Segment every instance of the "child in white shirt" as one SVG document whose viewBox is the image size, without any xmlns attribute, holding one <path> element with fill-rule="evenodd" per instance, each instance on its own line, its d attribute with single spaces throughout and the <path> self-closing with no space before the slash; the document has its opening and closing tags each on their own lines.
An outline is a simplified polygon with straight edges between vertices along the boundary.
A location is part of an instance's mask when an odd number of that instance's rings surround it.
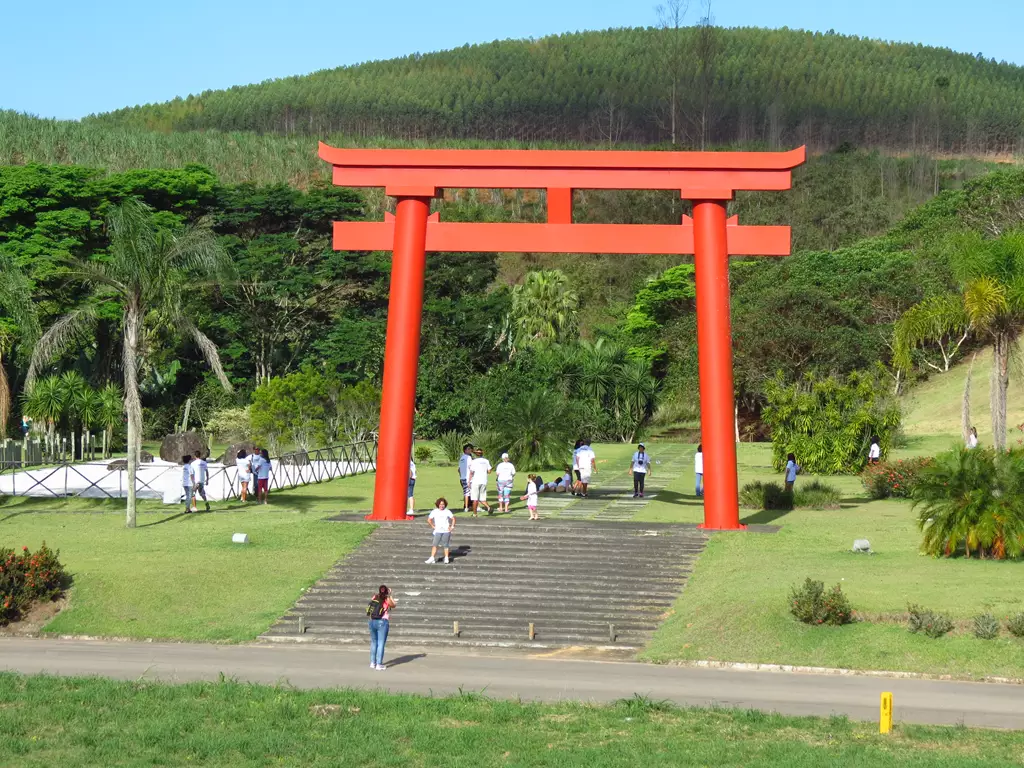
<svg viewBox="0 0 1024 768">
<path fill-rule="evenodd" d="M 519 499 L 525 500 L 530 513 L 530 520 L 540 520 L 537 513 L 538 499 L 538 488 L 535 474 L 529 474 L 527 490 L 526 494 Z"/>
</svg>

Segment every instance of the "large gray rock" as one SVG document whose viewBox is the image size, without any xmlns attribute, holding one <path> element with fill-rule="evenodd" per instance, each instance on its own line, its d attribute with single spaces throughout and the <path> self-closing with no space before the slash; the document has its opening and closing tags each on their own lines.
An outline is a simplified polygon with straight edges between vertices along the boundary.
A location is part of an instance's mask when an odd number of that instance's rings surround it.
<svg viewBox="0 0 1024 768">
<path fill-rule="evenodd" d="M 218 462 L 226 466 L 231 466 L 235 465 L 239 451 L 244 449 L 247 455 L 251 455 L 258 445 L 251 441 L 244 441 L 239 443 L 230 445 L 218 460 Z"/>
<path fill-rule="evenodd" d="M 160 458 L 165 461 L 179 463 L 185 454 L 195 456 L 198 452 L 206 452 L 207 446 L 205 438 L 196 432 L 186 432 L 168 435 L 163 439 L 160 449 Z"/>
<path fill-rule="evenodd" d="M 153 455 L 147 451 L 143 450 L 140 452 L 140 456 L 139 461 L 143 464 L 147 463 L 151 463 L 155 460 Z M 180 455 L 177 459 L 180 460 Z"/>
<path fill-rule="evenodd" d="M 282 465 L 304 466 L 309 464 L 310 462 L 309 454 L 304 451 L 296 451 L 298 452 L 282 454 L 278 462 Z"/>
<path fill-rule="evenodd" d="M 121 470 L 119 471 L 126 471 L 128 462 L 127 458 L 114 460 L 106 466 L 109 471 Z M 140 451 L 140 464 L 152 463 L 155 457 L 150 453 L 146 451 Z M 180 455 L 177 459 L 180 460 Z"/>
</svg>

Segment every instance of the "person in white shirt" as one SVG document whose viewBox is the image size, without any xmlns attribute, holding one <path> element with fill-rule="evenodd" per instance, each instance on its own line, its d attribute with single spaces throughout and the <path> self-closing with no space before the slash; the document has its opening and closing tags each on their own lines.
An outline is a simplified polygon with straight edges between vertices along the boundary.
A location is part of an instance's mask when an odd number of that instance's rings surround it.
<svg viewBox="0 0 1024 768">
<path fill-rule="evenodd" d="M 245 450 L 245 448 L 238 451 L 236 460 L 237 474 L 240 487 L 240 496 L 242 503 L 247 501 L 248 490 L 252 475 L 251 461 Z"/>
<path fill-rule="evenodd" d="M 455 518 L 453 514 L 448 508 L 448 501 L 442 496 L 435 503 L 435 509 L 428 514 L 427 522 L 433 532 L 431 556 L 425 561 L 428 565 L 436 563 L 437 549 L 442 548 L 444 552 L 444 563 L 448 565 L 450 556 L 450 537 L 455 525 Z"/>
<path fill-rule="evenodd" d="M 540 520 L 537 513 L 538 501 L 538 487 L 537 476 L 534 474 L 528 474 L 528 478 L 527 493 L 519 499 L 527 502 L 527 506 L 530 512 L 529 520 Z"/>
<path fill-rule="evenodd" d="M 407 500 L 408 504 L 407 509 L 407 517 L 413 517 L 414 507 L 414 489 L 416 481 L 416 466 L 414 461 L 410 457 L 410 466 L 407 496 Z"/>
<path fill-rule="evenodd" d="M 973 449 L 978 447 L 978 435 L 976 427 L 972 426 L 969 433 L 966 445 L 968 449 Z"/>
<path fill-rule="evenodd" d="M 575 481 L 571 485 L 572 495 L 576 496 L 580 489 L 580 473 L 578 469 L 576 469 L 576 458 L 579 451 L 583 444 L 583 440 L 577 440 L 574 446 L 572 457 L 572 465 L 571 470 L 575 476 Z"/>
<path fill-rule="evenodd" d="M 596 455 L 590 446 L 589 441 L 583 441 L 583 445 L 579 448 L 575 455 L 575 467 L 579 472 L 579 479 L 581 495 L 585 498 L 588 496 L 588 488 L 592 474 L 596 469 Z"/>
<path fill-rule="evenodd" d="M 478 448 L 474 450 L 475 458 L 470 462 L 469 471 L 470 498 L 473 505 L 473 516 L 477 518 L 479 505 L 483 504 L 488 513 L 492 513 L 486 501 L 488 475 L 492 471 L 492 467 L 488 459 L 484 457 L 482 449 Z"/>
<path fill-rule="evenodd" d="M 870 464 L 876 464 L 880 463 L 880 449 L 879 440 L 877 437 L 873 436 L 871 440 L 868 459 Z"/>
<path fill-rule="evenodd" d="M 630 467 L 630 471 L 633 477 L 634 490 L 632 498 L 643 497 L 644 493 L 644 483 L 651 470 L 650 469 L 651 460 L 645 449 L 644 443 L 638 443 L 638 449 L 633 455 Z"/>
<path fill-rule="evenodd" d="M 205 486 L 208 478 L 208 464 L 204 453 L 201 452 L 196 455 L 191 464 L 191 470 L 194 480 L 194 492 L 192 498 L 191 512 L 197 512 L 197 501 L 200 495 L 205 504 L 206 511 L 210 512 L 210 507 L 205 490 Z"/>
<path fill-rule="evenodd" d="M 185 501 L 185 511 L 186 513 L 191 511 L 195 481 L 191 466 L 192 460 L 191 455 L 183 455 L 182 460 L 183 468 L 182 483 Z"/>
<path fill-rule="evenodd" d="M 463 447 L 463 452 L 459 460 L 459 472 L 463 498 L 463 513 L 469 512 L 470 502 L 469 471 L 469 466 L 472 459 L 472 454 L 474 446 L 470 443 L 466 443 Z"/>
<path fill-rule="evenodd" d="M 698 444 L 694 459 L 696 496 L 701 497 L 704 495 L 704 485 L 703 480 L 704 468 L 702 444 Z"/>
<path fill-rule="evenodd" d="M 510 460 L 509 453 L 503 453 L 500 461 L 495 470 L 498 495 L 499 497 L 499 513 L 503 512 L 508 513 L 510 505 L 510 496 L 516 471 L 514 464 Z"/>
</svg>

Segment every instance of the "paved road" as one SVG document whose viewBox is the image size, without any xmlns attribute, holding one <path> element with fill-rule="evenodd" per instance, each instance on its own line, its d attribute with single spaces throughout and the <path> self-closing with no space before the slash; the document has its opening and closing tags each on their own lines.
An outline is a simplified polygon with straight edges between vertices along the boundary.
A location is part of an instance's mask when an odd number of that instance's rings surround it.
<svg viewBox="0 0 1024 768">
<path fill-rule="evenodd" d="M 468 654 L 450 650 L 403 648 L 390 644 L 386 662 L 395 665 L 383 673 L 368 669 L 368 650 L 319 646 L 230 646 L 0 638 L 0 669 L 22 672 L 171 681 L 216 680 L 221 673 L 242 681 L 272 684 L 285 681 L 299 688 L 341 687 L 380 688 L 396 692 L 447 694 L 462 690 L 481 691 L 492 697 L 552 701 L 568 699 L 605 702 L 639 693 L 685 705 L 751 708 L 797 715 L 844 714 L 859 720 L 877 720 L 879 693 L 893 691 L 897 721 L 1024 729 L 1024 686 L 991 684 L 668 667 L 626 662 L 609 662 Z"/>
</svg>

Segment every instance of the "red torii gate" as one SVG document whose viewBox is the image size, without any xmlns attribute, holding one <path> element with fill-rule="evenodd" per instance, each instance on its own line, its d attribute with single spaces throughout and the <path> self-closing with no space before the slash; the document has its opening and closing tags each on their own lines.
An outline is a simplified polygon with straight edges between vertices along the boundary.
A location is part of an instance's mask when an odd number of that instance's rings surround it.
<svg viewBox="0 0 1024 768">
<path fill-rule="evenodd" d="M 337 149 L 320 143 L 319 156 L 333 165 L 333 183 L 345 187 L 383 187 L 387 195 L 397 198 L 396 215 L 387 214 L 384 222 L 334 222 L 335 250 L 393 250 L 377 465 L 372 520 L 405 519 L 419 351 L 426 251 L 633 254 L 694 254 L 702 436 L 706 469 L 704 529 L 741 530 L 738 510 L 728 256 L 733 255 L 789 256 L 789 226 L 739 226 L 736 217 L 727 218 L 726 205 L 738 190 L 778 191 L 791 188 L 791 171 L 806 160 L 805 147 L 782 153 L 504 150 L 427 150 Z M 630 189 L 679 190 L 681 198 L 693 201 L 693 218 L 684 215 L 681 225 L 572 224 L 573 189 Z M 429 213 L 430 201 L 448 189 L 546 189 L 548 223 L 448 223 Z"/>
</svg>

